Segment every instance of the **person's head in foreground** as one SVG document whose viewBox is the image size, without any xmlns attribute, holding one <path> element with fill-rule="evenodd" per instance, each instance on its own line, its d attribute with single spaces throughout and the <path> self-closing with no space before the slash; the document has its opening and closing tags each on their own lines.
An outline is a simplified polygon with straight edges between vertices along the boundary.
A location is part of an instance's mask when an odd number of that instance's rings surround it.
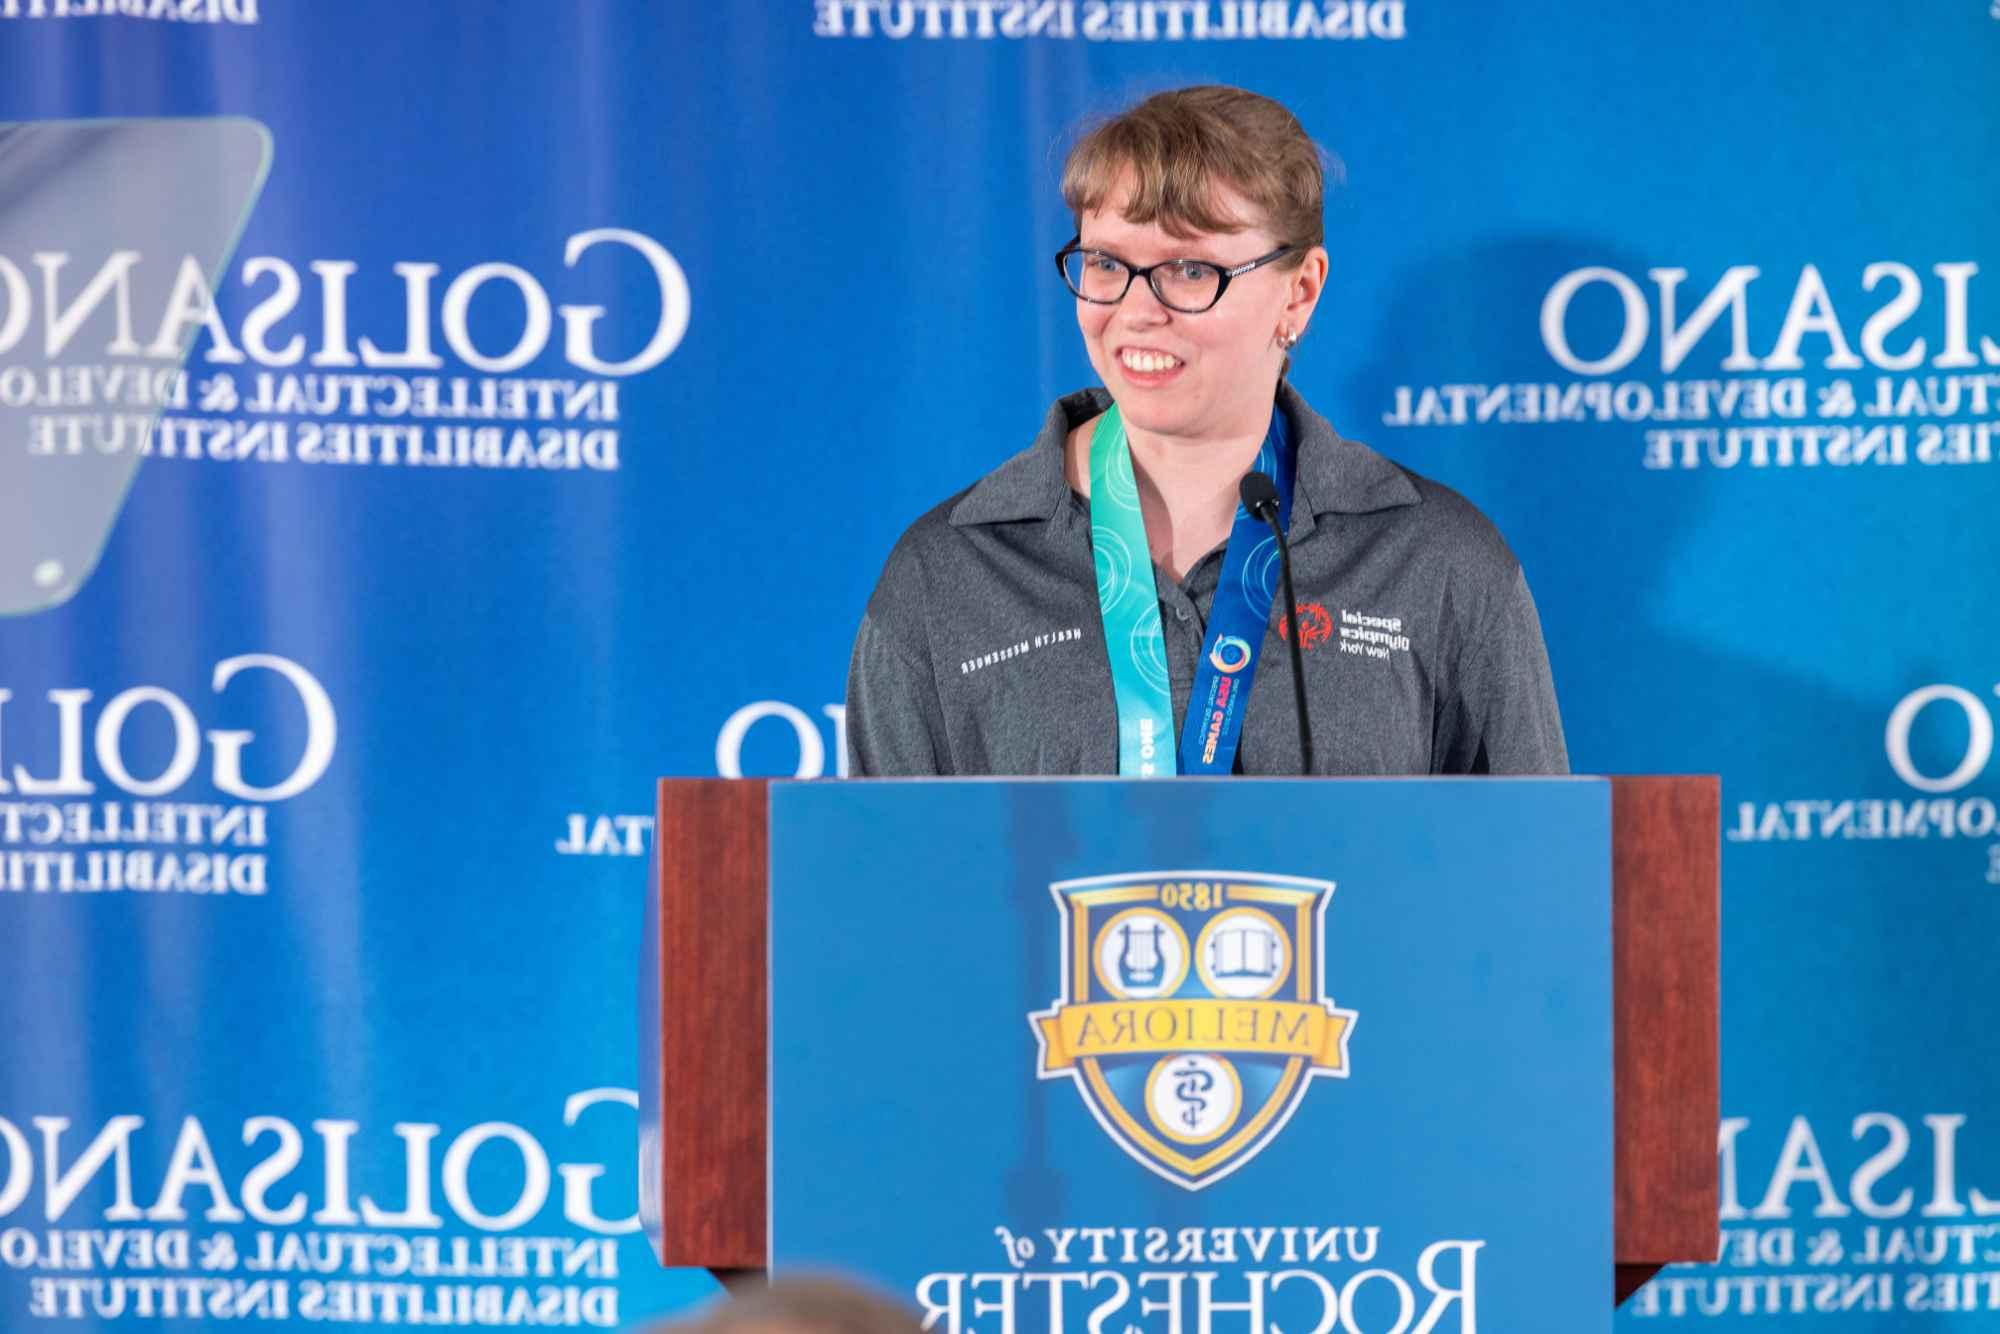
<svg viewBox="0 0 2000 1334">
<path fill-rule="evenodd" d="M 914 1312 L 885 1295 L 849 1281 L 824 1276 L 776 1280 L 767 1286 L 746 1288 L 705 1309 L 693 1320 L 665 1328 L 681 1334 L 922 1334 L 922 1325 Z"/>
<path fill-rule="evenodd" d="M 1200 86 L 1160 93 L 1089 131 L 1071 151 L 1063 173 L 1062 196 L 1077 218 L 1078 238 L 1059 257 L 1065 280 L 1077 297 L 1077 317 L 1091 363 L 1132 429 L 1187 441 L 1262 434 L 1291 347 L 1305 334 L 1325 282 L 1329 259 L 1322 243 L 1324 174 L 1320 152 L 1291 113 L 1272 99 L 1234 87 Z"/>
</svg>

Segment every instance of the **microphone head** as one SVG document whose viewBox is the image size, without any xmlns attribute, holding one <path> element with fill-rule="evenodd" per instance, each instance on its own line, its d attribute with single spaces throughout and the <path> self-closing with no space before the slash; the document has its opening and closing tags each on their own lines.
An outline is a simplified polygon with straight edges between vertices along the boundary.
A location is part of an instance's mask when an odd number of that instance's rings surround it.
<svg viewBox="0 0 2000 1334">
<path fill-rule="evenodd" d="M 1269 476 L 1260 471 L 1251 471 L 1242 478 L 1239 487 L 1239 496 L 1244 507 L 1253 517 L 1264 518 L 1267 513 L 1275 514 L 1279 505 L 1279 498 L 1275 484 Z"/>
</svg>

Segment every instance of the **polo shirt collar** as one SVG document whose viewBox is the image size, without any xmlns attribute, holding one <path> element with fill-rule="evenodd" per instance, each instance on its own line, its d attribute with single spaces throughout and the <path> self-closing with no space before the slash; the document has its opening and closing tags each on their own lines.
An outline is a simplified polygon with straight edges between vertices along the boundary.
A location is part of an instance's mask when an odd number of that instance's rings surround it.
<svg viewBox="0 0 2000 1334">
<path fill-rule="evenodd" d="M 1277 401 L 1291 425 L 1298 448 L 1298 465 L 1289 535 L 1296 542 L 1312 531 L 1317 515 L 1366 513 L 1418 504 L 1421 499 L 1405 472 L 1373 449 L 1342 437 L 1286 382 L 1279 383 Z M 1007 461 L 972 487 L 947 516 L 953 527 L 1038 519 L 1052 522 L 1072 511 L 1072 495 L 1063 472 L 1063 444 L 1070 429 L 1107 409 L 1112 399 L 1106 389 L 1094 388 L 1067 395 L 1053 404 L 1032 446 Z"/>
</svg>

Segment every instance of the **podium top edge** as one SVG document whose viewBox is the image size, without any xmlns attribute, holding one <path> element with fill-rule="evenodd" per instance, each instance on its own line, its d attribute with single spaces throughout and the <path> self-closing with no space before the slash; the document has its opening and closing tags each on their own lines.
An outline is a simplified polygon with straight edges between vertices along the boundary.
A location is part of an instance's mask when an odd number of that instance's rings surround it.
<svg viewBox="0 0 2000 1334">
<path fill-rule="evenodd" d="M 1204 784 L 1258 784 L 1312 782 L 1337 783 L 1443 783 L 1447 784 L 1596 783 L 1637 780 L 1705 781 L 1719 784 L 1718 773 L 1686 773 L 1606 774 L 1550 775 L 1274 775 L 1174 776 L 1173 782 Z M 1113 775 L 947 775 L 860 777 L 819 776 L 807 778 L 751 775 L 738 778 L 680 775 L 659 777 L 658 784 L 705 783 L 736 783 L 799 786 L 833 783 L 897 784 L 1024 784 L 1137 783 L 1157 784 L 1162 780 Z"/>
</svg>

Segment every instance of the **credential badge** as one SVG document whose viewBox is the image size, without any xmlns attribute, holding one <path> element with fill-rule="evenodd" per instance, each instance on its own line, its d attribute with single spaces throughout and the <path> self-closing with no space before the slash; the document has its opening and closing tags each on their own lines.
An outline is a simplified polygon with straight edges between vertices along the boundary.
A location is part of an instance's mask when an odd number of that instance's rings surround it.
<svg viewBox="0 0 2000 1334">
<path fill-rule="evenodd" d="M 1230 871 L 1159 871 L 1057 882 L 1050 887 L 1059 909 L 1063 994 L 1051 1009 L 1028 1016 L 1039 1044 L 1038 1077 L 1072 1079 L 1093 1116 L 1117 1144 L 1147 1168 L 1190 1190 L 1199 1190 L 1244 1165 L 1281 1131 L 1316 1075 L 1347 1077 L 1347 1044 L 1357 1013 L 1334 1006 L 1324 982 L 1324 915 L 1335 886 L 1329 881 Z"/>
</svg>

